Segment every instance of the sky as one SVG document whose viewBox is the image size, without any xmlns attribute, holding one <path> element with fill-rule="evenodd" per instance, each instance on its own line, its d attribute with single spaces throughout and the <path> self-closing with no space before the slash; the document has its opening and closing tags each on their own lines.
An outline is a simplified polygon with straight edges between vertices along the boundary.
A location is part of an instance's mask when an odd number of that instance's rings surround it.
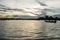
<svg viewBox="0 0 60 40">
<path fill-rule="evenodd" d="M 38 5 L 40 4 L 36 1 L 41 1 L 41 2 L 46 4 L 47 6 L 52 7 L 60 7 L 60 0 L 0 0 L 0 4 L 6 5 L 13 8 L 35 8 L 33 7 L 37 8 L 41 6 L 42 5 Z"/>
<path fill-rule="evenodd" d="M 33 0 L 1 0 L 0 3 L 8 6 L 14 8 L 28 8 L 39 7 L 40 5 L 39 4 L 34 1 L 36 0 L 31 1 Z"/>
<path fill-rule="evenodd" d="M 46 7 L 47 8 L 52 8 L 50 7 L 55 8 L 60 8 L 60 0 L 0 0 L 0 4 L 5 5 L 11 8 L 15 8 L 19 9 L 24 8 L 31 8 L 30 12 L 33 8 L 38 8 L 42 9 Z M 42 3 L 47 5 L 48 6 L 43 6 L 38 3 L 37 1 L 43 2 Z"/>
</svg>

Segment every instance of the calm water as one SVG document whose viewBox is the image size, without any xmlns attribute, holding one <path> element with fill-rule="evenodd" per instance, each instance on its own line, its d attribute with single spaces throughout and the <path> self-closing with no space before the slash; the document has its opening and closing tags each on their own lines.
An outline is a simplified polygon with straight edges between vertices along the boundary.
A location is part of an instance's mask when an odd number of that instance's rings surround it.
<svg viewBox="0 0 60 40">
<path fill-rule="evenodd" d="M 43 36 L 56 37 L 60 37 L 60 22 L 59 21 L 56 23 L 47 23 L 43 21 L 33 20 L 0 20 L 0 38 L 4 38 L 15 39 L 36 39 L 44 37 Z"/>
</svg>

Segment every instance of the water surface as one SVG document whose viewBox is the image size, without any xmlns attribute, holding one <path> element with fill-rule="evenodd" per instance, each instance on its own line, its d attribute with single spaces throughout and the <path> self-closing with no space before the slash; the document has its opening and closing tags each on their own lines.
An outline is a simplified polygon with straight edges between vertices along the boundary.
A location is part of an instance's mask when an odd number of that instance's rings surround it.
<svg viewBox="0 0 60 40">
<path fill-rule="evenodd" d="M 45 36 L 52 37 L 60 37 L 60 22 L 59 21 L 56 23 L 47 23 L 43 21 L 38 20 L 40 21 L 36 20 L 0 20 L 0 38 L 4 38 L 15 39 L 37 39 L 41 38 Z"/>
</svg>

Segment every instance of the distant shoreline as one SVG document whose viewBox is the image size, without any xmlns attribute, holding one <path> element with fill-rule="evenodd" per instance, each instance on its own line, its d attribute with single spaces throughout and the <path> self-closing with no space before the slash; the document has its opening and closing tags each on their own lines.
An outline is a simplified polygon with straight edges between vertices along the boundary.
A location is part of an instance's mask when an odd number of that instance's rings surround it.
<svg viewBox="0 0 60 40">
<path fill-rule="evenodd" d="M 60 18 L 40 18 L 34 19 L 30 19 L 18 18 L 0 18 L 0 20 L 60 20 Z"/>
</svg>

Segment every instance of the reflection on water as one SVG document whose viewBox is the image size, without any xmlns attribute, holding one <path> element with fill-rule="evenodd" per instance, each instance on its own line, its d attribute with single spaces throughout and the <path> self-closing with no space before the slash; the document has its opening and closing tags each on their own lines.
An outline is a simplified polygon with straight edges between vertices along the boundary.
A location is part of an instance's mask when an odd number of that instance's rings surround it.
<svg viewBox="0 0 60 40">
<path fill-rule="evenodd" d="M 0 20 L 0 37 L 3 38 L 13 38 L 18 39 L 16 38 L 23 39 L 28 39 L 41 38 L 44 36 L 56 37 L 60 37 L 60 22 L 59 21 L 56 23 L 47 23 L 43 21 L 33 20 Z"/>
</svg>

